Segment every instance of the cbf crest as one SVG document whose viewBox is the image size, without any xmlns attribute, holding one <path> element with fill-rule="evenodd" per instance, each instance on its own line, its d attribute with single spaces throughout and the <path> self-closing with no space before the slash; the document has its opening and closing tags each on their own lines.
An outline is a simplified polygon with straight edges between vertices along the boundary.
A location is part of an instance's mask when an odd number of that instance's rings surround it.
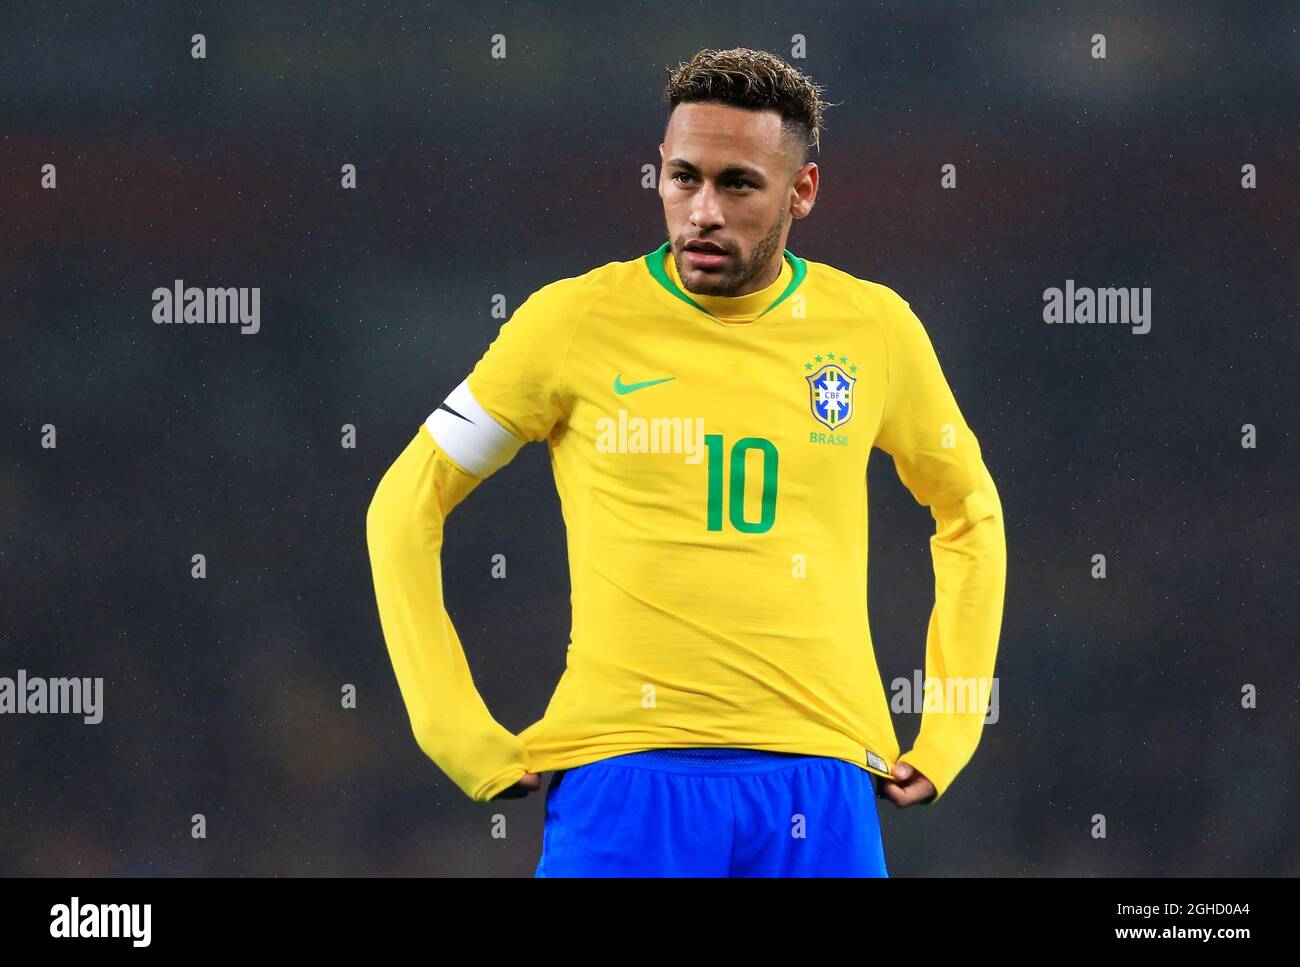
<svg viewBox="0 0 1300 967">
<path fill-rule="evenodd" d="M 810 405 L 813 416 L 831 430 L 837 430 L 852 417 L 853 409 L 853 389 L 857 379 L 852 373 L 857 371 L 856 365 L 849 365 L 846 357 L 829 354 L 825 356 L 814 356 L 814 362 L 805 363 L 805 368 L 814 371 L 805 376 L 810 392 Z"/>
</svg>

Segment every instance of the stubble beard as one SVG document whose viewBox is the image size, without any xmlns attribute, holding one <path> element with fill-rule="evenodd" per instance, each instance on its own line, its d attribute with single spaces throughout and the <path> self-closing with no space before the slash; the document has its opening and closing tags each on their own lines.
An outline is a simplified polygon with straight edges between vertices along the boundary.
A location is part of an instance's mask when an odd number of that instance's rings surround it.
<svg viewBox="0 0 1300 967">
<path fill-rule="evenodd" d="M 697 272 L 684 268 L 678 249 L 674 247 L 671 252 L 676 265 L 679 277 L 688 291 L 703 295 L 734 296 L 768 267 L 769 260 L 778 249 L 786 223 L 787 209 L 783 207 L 773 225 L 754 247 L 749 258 L 735 269 L 721 274 Z M 703 277 L 693 289 L 688 281 L 688 273 Z"/>
</svg>

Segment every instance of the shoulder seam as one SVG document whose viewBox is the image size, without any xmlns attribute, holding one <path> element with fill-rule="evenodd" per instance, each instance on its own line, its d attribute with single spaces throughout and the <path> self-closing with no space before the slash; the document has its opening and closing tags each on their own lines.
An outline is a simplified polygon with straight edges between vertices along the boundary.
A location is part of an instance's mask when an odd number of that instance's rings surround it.
<svg viewBox="0 0 1300 967">
<path fill-rule="evenodd" d="M 558 386 L 562 399 L 568 396 L 566 380 L 567 366 L 571 351 L 582 325 L 590 311 L 597 301 L 608 292 L 608 284 L 603 282 L 598 283 L 599 289 L 590 297 L 585 305 L 578 314 L 561 362 Z"/>
<path fill-rule="evenodd" d="M 877 438 L 879 438 L 880 432 L 887 424 L 892 408 L 892 350 L 889 335 L 890 322 L 888 318 L 889 310 L 887 306 L 882 306 L 883 313 L 880 327 L 885 349 L 885 404 L 882 410 L 880 425 L 877 430 Z"/>
<path fill-rule="evenodd" d="M 885 404 L 882 410 L 880 423 L 877 428 L 876 439 L 879 439 L 880 433 L 886 426 L 893 408 L 892 379 L 892 350 L 890 336 L 890 331 L 892 324 L 891 315 L 892 311 L 886 293 L 894 295 L 899 301 L 906 303 L 897 293 L 882 284 L 872 282 L 868 287 L 881 309 L 880 333 L 885 347 Z"/>
</svg>

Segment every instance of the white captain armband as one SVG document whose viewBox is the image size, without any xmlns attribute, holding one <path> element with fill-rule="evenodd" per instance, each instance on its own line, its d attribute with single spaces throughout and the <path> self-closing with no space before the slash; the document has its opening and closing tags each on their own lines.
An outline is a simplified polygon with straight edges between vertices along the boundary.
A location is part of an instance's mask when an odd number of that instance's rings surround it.
<svg viewBox="0 0 1300 967">
<path fill-rule="evenodd" d="M 425 427 L 439 447 L 461 467 L 474 476 L 484 478 L 511 461 L 526 441 L 515 436 L 499 424 L 474 398 L 464 379 L 425 421 Z"/>
</svg>

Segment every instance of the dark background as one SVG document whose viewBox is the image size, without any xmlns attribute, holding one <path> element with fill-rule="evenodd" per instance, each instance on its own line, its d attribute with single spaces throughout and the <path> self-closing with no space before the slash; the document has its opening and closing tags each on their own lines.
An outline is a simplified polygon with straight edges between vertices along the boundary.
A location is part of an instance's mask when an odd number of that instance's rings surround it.
<svg viewBox="0 0 1300 967">
<path fill-rule="evenodd" d="M 0 874 L 532 874 L 540 846 L 544 799 L 474 804 L 425 758 L 413 740 L 380 633 L 364 540 L 364 512 L 381 473 L 494 337 L 493 293 L 514 308 L 541 284 L 652 251 L 665 238 L 661 204 L 640 168 L 658 162 L 667 71 L 702 47 L 752 46 L 790 57 L 792 35 L 806 35 L 808 58 L 791 62 L 827 88 L 820 198 L 787 247 L 899 291 L 923 320 L 1002 495 L 1010 555 L 999 665 L 1001 716 L 941 804 L 899 811 L 881 801 L 887 860 L 893 875 L 1292 874 L 1299 873 L 1295 445 L 1300 39 L 1296 4 L 630 3 L 620 4 L 173 4 L 7 4 L 0 36 L 0 456 L 0 675 L 105 677 L 104 722 L 91 728 L 75 716 L 0 716 Z M 501 723 L 516 732 L 540 717 L 563 667 L 570 607 L 564 532 L 544 446 L 529 446 L 451 517 L 443 559 L 448 603 L 482 694 Z M 920 667 L 932 592 L 929 519 L 878 452 L 871 464 L 871 620 L 885 682 Z M 261 286 L 262 332 L 153 324 L 151 290 L 179 278 L 198 286 Z M 1076 284 L 1152 287 L 1152 331 L 1043 323 L 1043 289 Z M 507 591 L 488 577 L 494 553 L 509 558 Z M 919 719 L 900 714 L 896 730 L 908 749 Z M 40 190 L 42 164 L 58 165 L 58 190 Z M 942 164 L 958 166 L 958 189 L 939 189 Z M 339 188 L 342 164 L 358 165 L 357 190 Z M 191 554 L 207 554 L 208 579 L 191 579 Z M 207 35 L 207 60 L 189 57 L 194 32 Z M 359 708 L 339 707 L 344 683 L 358 686 Z M 1240 187 L 1242 164 L 1258 166 L 1258 189 Z M 1240 447 L 1242 424 L 1258 426 L 1258 449 Z M 58 449 L 40 448 L 43 424 L 57 425 Z M 207 815 L 207 839 L 190 838 L 192 814 Z M 340 448 L 343 423 L 357 425 L 357 449 Z M 1258 709 L 1239 707 L 1244 684 L 1258 687 Z M 1107 35 L 1108 58 L 1088 56 L 1096 32 Z M 489 57 L 494 33 L 507 36 L 507 59 Z M 1107 555 L 1108 579 L 1089 577 L 1096 553 Z M 509 817 L 507 839 L 490 836 L 495 813 Z M 1089 835 L 1094 814 L 1107 817 L 1107 839 Z"/>
</svg>

